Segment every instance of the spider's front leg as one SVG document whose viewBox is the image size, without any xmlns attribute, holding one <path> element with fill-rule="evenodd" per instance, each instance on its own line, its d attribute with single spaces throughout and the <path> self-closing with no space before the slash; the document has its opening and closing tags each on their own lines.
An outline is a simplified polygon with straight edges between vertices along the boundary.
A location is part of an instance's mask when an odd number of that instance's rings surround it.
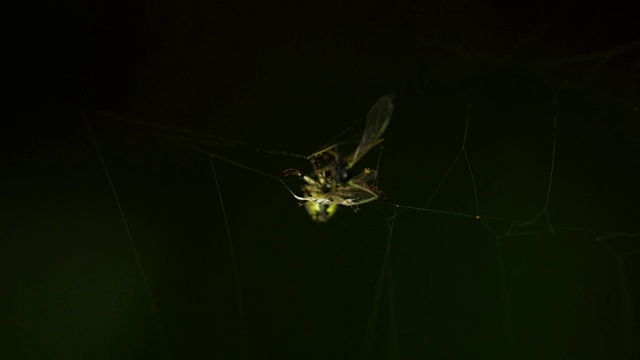
<svg viewBox="0 0 640 360">
<path fill-rule="evenodd" d="M 373 193 L 379 198 L 385 202 L 388 202 L 388 198 L 384 192 L 377 187 L 368 183 L 371 181 L 374 181 L 377 176 L 377 171 L 373 170 L 369 168 L 365 168 L 362 172 L 357 178 L 359 183 L 364 186 Z"/>
<path fill-rule="evenodd" d="M 335 162 L 335 156 L 331 156 L 326 152 L 321 152 L 311 156 L 310 161 L 313 167 L 314 172 L 315 172 L 324 166 L 320 163 L 320 161 L 324 161 L 327 164 L 331 164 Z"/>
<path fill-rule="evenodd" d="M 365 183 L 368 189 L 375 194 L 383 201 L 386 202 L 388 202 L 388 198 L 384 192 L 375 186 Z"/>
<path fill-rule="evenodd" d="M 295 176 L 299 178 L 303 178 L 303 174 L 300 170 L 291 168 L 292 169 L 287 169 L 280 173 L 278 177 L 281 179 L 285 177 L 291 176 Z"/>
</svg>

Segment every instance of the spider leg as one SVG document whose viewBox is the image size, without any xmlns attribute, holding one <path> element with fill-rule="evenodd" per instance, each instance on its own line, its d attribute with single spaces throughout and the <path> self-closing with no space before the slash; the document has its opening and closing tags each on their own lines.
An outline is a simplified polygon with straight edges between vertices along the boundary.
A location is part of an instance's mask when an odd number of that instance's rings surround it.
<svg viewBox="0 0 640 360">
<path fill-rule="evenodd" d="M 292 169 L 287 169 L 280 173 L 280 174 L 278 177 L 281 179 L 285 177 L 291 176 L 295 176 L 301 178 L 303 177 L 303 173 L 300 170 L 291 168 Z"/>
<path fill-rule="evenodd" d="M 328 152 L 320 152 L 322 153 L 313 154 L 315 155 L 311 156 L 310 161 L 313 167 L 314 172 L 316 172 L 325 165 L 321 164 L 320 165 L 320 161 L 324 161 L 327 164 L 331 164 L 335 162 L 335 156 L 333 157 L 328 154 Z"/>
<path fill-rule="evenodd" d="M 388 202 L 388 198 L 384 192 L 375 186 L 365 183 L 365 184 L 369 190 L 375 194 L 382 200 L 385 202 Z"/>
</svg>

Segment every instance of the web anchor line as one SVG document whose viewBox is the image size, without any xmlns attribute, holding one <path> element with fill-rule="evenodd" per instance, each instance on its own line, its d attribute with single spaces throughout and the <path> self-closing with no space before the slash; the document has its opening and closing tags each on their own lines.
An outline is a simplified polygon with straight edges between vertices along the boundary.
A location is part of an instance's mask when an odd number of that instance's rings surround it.
<svg viewBox="0 0 640 360">
<path fill-rule="evenodd" d="M 148 276 L 144 268 L 139 252 L 138 247 L 132 233 L 121 203 L 105 161 L 91 126 L 86 116 L 82 113 L 82 119 L 103 171 L 108 182 L 111 193 L 115 201 L 130 244 L 131 248 L 148 303 L 152 313 L 155 325 L 155 331 L 158 343 L 162 351 L 163 358 L 168 359 L 170 356 L 166 339 L 166 335 L 164 329 Z"/>
<path fill-rule="evenodd" d="M 250 358 L 250 350 L 249 337 L 244 302 L 244 298 L 235 247 L 228 218 L 221 191 L 218 178 L 213 160 L 214 156 L 209 156 L 209 163 L 213 176 L 224 220 L 226 236 L 228 244 L 230 257 L 234 279 L 234 287 L 236 299 L 236 314 L 240 329 L 240 340 L 241 344 L 240 348 L 242 353 L 242 358 Z"/>
<path fill-rule="evenodd" d="M 554 98 L 552 102 L 553 106 L 553 129 L 550 170 L 544 207 L 531 219 L 525 220 L 508 219 L 489 216 L 480 215 L 480 211 L 477 187 L 473 170 L 467 149 L 467 141 L 469 134 L 469 127 L 471 119 L 471 110 L 474 106 L 470 103 L 466 104 L 467 112 L 463 137 L 462 144 L 455 158 L 434 190 L 427 201 L 424 206 L 420 207 L 395 204 L 388 204 L 400 209 L 395 216 L 402 214 L 405 210 L 414 210 L 461 217 L 472 218 L 480 220 L 484 227 L 493 235 L 497 237 L 506 237 L 518 235 L 526 235 L 546 233 L 553 233 L 556 229 L 579 230 L 585 230 L 566 226 L 554 226 L 551 221 L 549 208 L 555 165 L 557 142 L 557 130 L 558 126 L 557 109 L 558 100 Z M 429 206 L 457 164 L 461 157 L 463 157 L 468 168 L 474 195 L 475 214 L 468 214 L 456 213 L 443 210 L 431 209 Z M 489 224 L 486 220 L 509 223 L 510 227 L 506 233 L 502 234 L 497 233 Z M 540 227 L 542 230 L 520 231 L 515 230 L 531 226 Z"/>
</svg>

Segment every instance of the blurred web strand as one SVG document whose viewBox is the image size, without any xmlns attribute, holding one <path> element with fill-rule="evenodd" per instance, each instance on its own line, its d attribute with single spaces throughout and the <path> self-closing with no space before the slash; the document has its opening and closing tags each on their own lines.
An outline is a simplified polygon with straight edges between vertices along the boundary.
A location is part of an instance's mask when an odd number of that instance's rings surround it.
<svg viewBox="0 0 640 360">
<path fill-rule="evenodd" d="M 634 304 L 628 279 L 626 265 L 628 259 L 640 254 L 640 247 L 622 253 L 614 248 L 607 240 L 622 238 L 640 238 L 640 231 L 635 233 L 616 233 L 608 234 L 596 237 L 596 241 L 600 244 L 615 258 L 617 265 L 617 269 L 619 276 L 619 284 L 621 297 L 623 316 L 623 339 L 626 358 L 631 359 L 636 358 L 636 354 L 637 340 L 635 335 L 634 312 Z"/>
<path fill-rule="evenodd" d="M 235 248 L 227 215 L 214 163 L 212 156 L 209 156 L 209 161 L 219 199 L 225 225 L 226 236 L 228 241 L 230 259 L 232 264 L 232 269 L 234 277 L 234 284 L 236 296 L 236 308 L 238 320 L 240 328 L 240 342 L 239 351 L 242 358 L 250 358 L 249 336 L 246 319 L 244 305 L 244 300 L 236 253 Z"/>
<path fill-rule="evenodd" d="M 396 317 L 395 300 L 395 292 L 393 284 L 392 259 L 390 255 L 391 249 L 391 244 L 396 217 L 399 209 L 395 208 L 394 215 L 387 219 L 388 232 L 387 241 L 373 300 L 369 319 L 365 328 L 365 332 L 360 352 L 360 359 L 370 359 L 374 353 L 375 337 L 375 330 L 378 328 L 379 316 L 382 310 L 383 295 L 386 283 L 389 321 L 387 334 L 389 350 L 388 358 L 393 359 L 399 358 L 399 349 L 397 345 L 397 331 L 395 321 Z"/>
<path fill-rule="evenodd" d="M 585 230 L 564 226 L 554 226 L 551 221 L 549 208 L 556 160 L 558 120 L 557 111 L 558 100 L 554 97 L 552 103 L 553 135 L 547 192 L 543 208 L 530 220 L 525 221 L 484 216 L 480 216 L 476 186 L 470 161 L 465 147 L 468 134 L 470 115 L 467 114 L 462 146 L 452 163 L 423 208 L 392 204 L 396 209 L 394 215 L 388 219 L 390 226 L 389 233 L 391 242 L 392 227 L 396 217 L 406 210 L 416 210 L 476 219 L 496 238 L 500 286 L 503 305 L 503 336 L 506 344 L 513 343 L 512 327 L 511 302 L 508 292 L 508 288 L 502 243 L 503 239 L 507 237 L 554 233 L 555 229 L 564 229 L 578 231 Z M 444 183 L 462 155 L 464 156 L 472 182 L 474 192 L 476 215 L 456 213 L 427 208 Z M 618 238 L 640 238 L 640 232 L 634 233 L 614 233 L 594 238 L 616 258 L 620 282 L 619 286 L 622 299 L 622 310 L 624 314 L 624 322 L 623 337 L 626 358 L 630 359 L 635 358 L 636 350 L 633 299 L 631 295 L 626 268 L 626 260 L 640 253 L 640 248 L 621 253 L 608 244 L 607 240 Z M 511 223 L 508 231 L 503 234 L 498 234 L 485 220 Z M 538 230 L 517 231 L 530 226 L 540 226 L 544 229 Z M 391 261 L 385 253 L 383 272 Z M 467 104 L 467 109 L 471 110 L 471 104 Z M 540 221 L 544 215 L 544 222 Z M 380 301 L 376 296 L 376 302 Z M 504 351 L 508 352 L 506 346 Z M 379 284 L 380 289 L 383 284 Z"/>
<path fill-rule="evenodd" d="M 546 233 L 553 233 L 555 228 L 559 229 L 574 230 L 585 230 L 566 226 L 552 226 L 549 214 L 549 206 L 555 163 L 557 136 L 557 100 L 553 99 L 553 138 L 551 154 L 551 159 L 549 179 L 544 207 L 531 220 L 519 220 L 480 215 L 480 208 L 475 179 L 470 159 L 466 147 L 471 117 L 470 112 L 473 107 L 471 103 L 467 103 L 467 114 L 465 124 L 465 128 L 461 147 L 453 161 L 423 207 L 394 204 L 388 204 L 400 209 L 394 216 L 398 216 L 407 210 L 414 210 L 461 217 L 471 218 L 479 220 L 483 225 L 492 235 L 501 237 L 504 236 L 527 235 Z M 464 158 L 469 174 L 474 195 L 475 214 L 471 214 L 459 213 L 429 208 L 428 206 L 439 192 L 441 188 L 447 180 L 451 172 L 462 157 Z M 510 229 L 504 234 L 499 234 L 484 220 L 489 220 L 497 222 L 505 222 L 510 224 Z M 524 227 L 534 226 L 543 227 L 543 230 L 529 231 L 515 231 Z M 539 221 L 543 215 L 546 215 L 544 224 Z"/>
<path fill-rule="evenodd" d="M 469 103 L 467 106 L 467 114 L 465 124 L 465 128 L 462 145 L 451 165 L 445 173 L 440 182 L 423 207 L 419 207 L 391 204 L 397 208 L 402 208 L 395 216 L 402 214 L 405 210 L 416 210 L 457 216 L 474 218 L 479 219 L 479 206 L 476 186 L 472 168 L 466 149 L 466 144 L 468 133 L 470 118 L 470 111 L 473 105 Z M 456 213 L 446 211 L 431 209 L 427 208 L 447 179 L 453 169 L 462 155 L 464 155 L 465 161 L 467 165 L 471 179 L 474 193 L 476 215 Z"/>
<path fill-rule="evenodd" d="M 556 154 L 557 140 L 557 107 L 558 101 L 555 97 L 552 102 L 553 108 L 552 107 L 553 115 L 553 137 L 551 157 L 551 162 L 549 175 L 549 179 L 545 203 L 544 206 L 533 219 L 520 223 L 512 223 L 507 233 L 501 236 L 530 235 L 544 233 L 554 233 L 554 228 L 550 219 L 549 205 L 551 193 Z M 545 216 L 547 230 L 531 231 L 514 231 L 514 229 L 521 228 L 528 226 L 539 224 L 539 220 L 544 214 Z"/>
<path fill-rule="evenodd" d="M 220 137 L 204 132 L 185 129 L 146 120 L 141 119 L 134 116 L 126 115 L 103 111 L 96 113 L 100 116 L 130 124 L 143 126 L 152 129 L 160 130 L 167 133 L 156 134 L 157 137 L 176 143 L 186 144 L 186 143 L 210 145 L 218 147 L 231 148 L 242 147 L 246 147 L 242 141 Z M 257 148 L 252 148 L 253 151 L 275 155 L 285 156 L 303 159 L 307 160 L 307 156 L 285 151 L 279 151 Z"/>
<path fill-rule="evenodd" d="M 225 157 L 220 156 L 216 154 L 198 149 L 188 144 L 183 142 L 175 141 L 175 143 L 185 147 L 193 151 L 205 154 L 211 159 L 216 159 L 238 167 L 257 174 L 273 179 L 277 181 L 283 185 L 289 193 L 295 197 L 298 196 L 291 189 L 282 179 L 277 176 L 270 174 L 249 166 L 240 163 Z"/>
<path fill-rule="evenodd" d="M 473 171 L 466 147 L 471 117 L 472 104 L 468 102 L 463 139 L 461 147 L 452 163 L 431 195 L 423 208 L 391 204 L 396 208 L 393 216 L 387 219 L 389 227 L 388 249 L 390 244 L 396 217 L 407 210 L 417 210 L 476 219 L 482 224 L 484 228 L 496 238 L 496 247 L 498 262 L 499 280 L 503 312 L 502 320 L 503 338 L 506 345 L 503 350 L 505 354 L 509 353 L 508 346 L 513 343 L 512 326 L 512 307 L 509 295 L 502 243 L 503 237 L 541 233 L 552 233 L 554 228 L 551 224 L 548 210 L 550 198 L 555 161 L 557 134 L 557 101 L 554 97 L 553 104 L 553 138 L 549 179 L 544 207 L 532 220 L 520 221 L 492 217 L 480 216 L 479 200 Z M 448 178 L 452 170 L 457 164 L 461 157 L 464 157 L 467 168 L 468 168 L 474 195 L 475 215 L 469 214 L 454 213 L 445 211 L 431 209 L 427 208 Z M 507 234 L 499 235 L 484 219 L 511 223 Z M 534 225 L 540 225 L 538 221 L 542 214 L 546 214 L 545 230 L 539 231 L 517 232 L 513 229 Z M 387 250 L 383 264 L 383 272 L 388 271 L 389 281 L 391 281 L 390 265 L 391 259 Z M 382 284 L 383 279 L 381 275 L 373 311 L 377 311 Z M 370 327 L 374 321 L 374 314 L 370 323 Z M 390 292 L 390 303 L 393 302 Z M 390 318 L 390 322 L 395 321 Z"/>
<path fill-rule="evenodd" d="M 137 245 L 134 239 L 120 201 L 114 186 L 109 172 L 98 144 L 92 129 L 86 116 L 82 113 L 82 118 L 85 126 L 98 157 L 102 168 L 107 179 L 112 193 L 116 203 L 129 240 L 139 274 L 142 281 L 145 294 L 154 318 L 157 340 L 162 350 L 164 358 L 170 358 L 164 329 L 155 300 L 148 277 L 144 269 L 139 253 Z"/>
<path fill-rule="evenodd" d="M 197 142 L 210 144 L 223 147 L 234 147 L 244 144 L 240 141 L 218 137 L 204 132 L 185 129 L 142 119 L 131 115 L 127 115 L 104 111 L 97 112 L 101 117 L 116 120 L 128 124 L 137 125 L 152 129 L 160 130 L 172 133 L 172 135 L 163 134 L 159 136 L 164 138 L 182 140 L 193 142 Z"/>
</svg>

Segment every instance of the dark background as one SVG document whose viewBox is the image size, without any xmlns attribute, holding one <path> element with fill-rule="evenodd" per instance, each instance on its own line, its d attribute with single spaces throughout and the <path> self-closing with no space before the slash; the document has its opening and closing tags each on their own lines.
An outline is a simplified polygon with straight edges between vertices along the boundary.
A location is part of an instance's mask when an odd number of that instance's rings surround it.
<svg viewBox="0 0 640 360">
<path fill-rule="evenodd" d="M 3 216 L 0 249 L 0 358 L 104 358 L 411 359 L 415 358 L 566 359 L 637 359 L 639 279 L 638 232 L 640 31 L 632 18 L 635 9 L 584 5 L 579 8 L 535 3 L 502 5 L 461 1 L 299 7 L 193 2 L 148 2 L 141 4 L 94 2 L 64 6 L 52 4 L 15 12 L 7 81 L 14 86 L 5 120 L 2 189 Z M 438 188 L 428 208 L 442 212 L 407 210 L 394 217 L 395 206 L 382 203 L 363 205 L 358 214 L 343 208 L 326 224 L 313 223 L 278 181 L 219 160 L 214 162 L 231 237 L 230 243 L 207 151 L 274 175 L 290 167 L 311 170 L 306 160 L 257 152 L 255 148 L 309 155 L 365 114 L 379 96 L 395 92 L 396 112 L 385 134 L 384 151 L 373 150 L 359 165 L 375 167 L 380 155 L 380 186 L 393 204 L 422 207 Z M 122 207 L 145 275 L 140 273 L 125 226 L 90 134 L 94 135 Z M 465 157 L 451 166 L 460 150 L 469 117 L 466 148 L 477 191 L 477 205 Z M 554 134 L 557 138 L 552 186 L 548 193 Z M 243 142 L 233 147 L 208 135 Z"/>
</svg>

